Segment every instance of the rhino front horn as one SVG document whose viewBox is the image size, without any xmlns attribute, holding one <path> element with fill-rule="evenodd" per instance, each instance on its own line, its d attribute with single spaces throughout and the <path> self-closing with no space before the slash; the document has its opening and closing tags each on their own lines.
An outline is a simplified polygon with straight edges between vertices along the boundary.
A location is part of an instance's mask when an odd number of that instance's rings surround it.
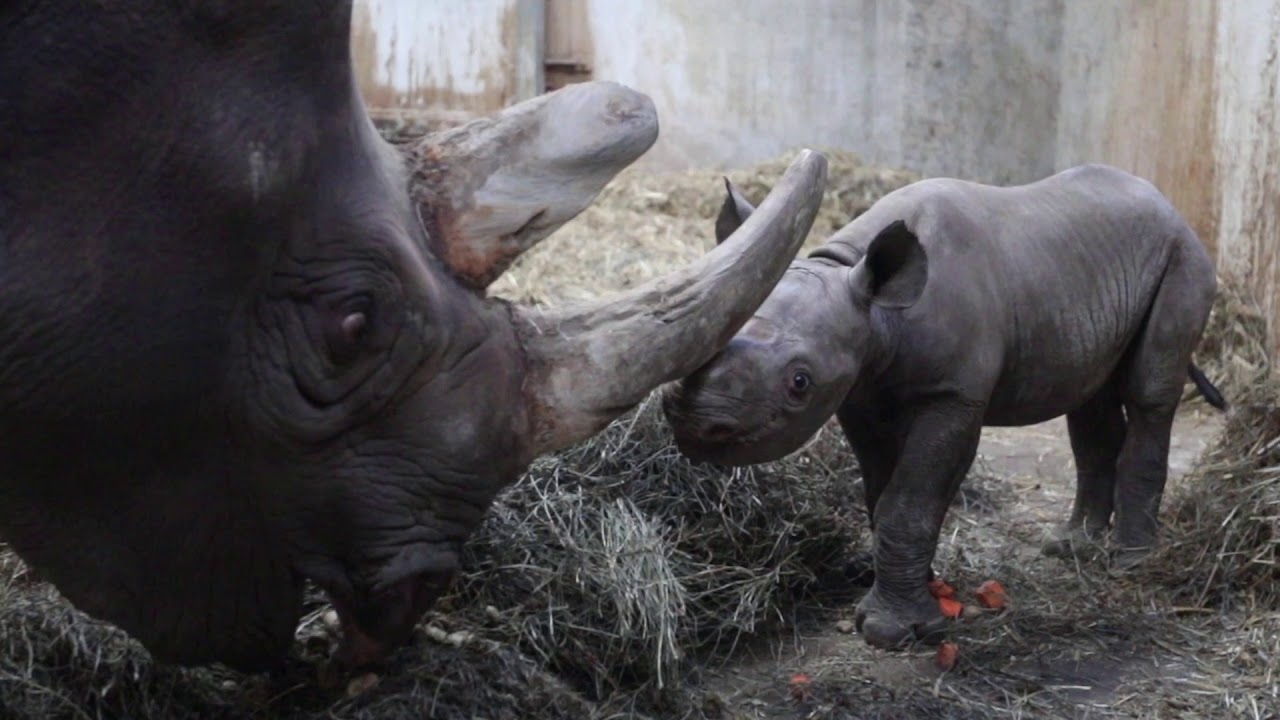
<svg viewBox="0 0 1280 720">
<path fill-rule="evenodd" d="M 759 207 L 733 234 L 693 265 L 602 303 L 546 310 L 520 309 L 517 323 L 529 368 L 524 387 L 533 426 L 531 448 L 535 455 L 560 449 L 599 432 L 612 420 L 639 404 L 654 388 L 692 373 L 722 349 L 771 292 L 804 242 L 821 203 L 827 176 L 827 159 L 817 151 L 803 150 Z"/>
</svg>

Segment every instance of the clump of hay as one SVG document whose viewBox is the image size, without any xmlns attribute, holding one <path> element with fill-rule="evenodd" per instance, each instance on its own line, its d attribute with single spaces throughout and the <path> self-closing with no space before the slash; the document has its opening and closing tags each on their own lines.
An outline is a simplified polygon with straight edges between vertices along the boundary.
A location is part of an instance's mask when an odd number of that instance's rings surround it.
<svg viewBox="0 0 1280 720">
<path fill-rule="evenodd" d="M 843 563 L 859 542 L 863 526 L 859 494 L 852 492 L 857 471 L 838 431 L 828 427 L 799 452 L 777 462 L 738 470 L 689 463 L 673 447 L 656 396 L 588 442 L 537 462 L 522 482 L 500 497 L 477 536 L 468 544 L 468 571 L 458 591 L 457 607 L 488 607 L 506 620 L 497 636 L 519 645 L 602 700 L 644 689 L 654 697 L 678 687 L 693 655 L 730 648 L 740 638 L 788 616 L 815 590 L 843 579 Z"/>
<path fill-rule="evenodd" d="M 1280 612 L 1280 377 L 1273 373 L 1267 348 L 1266 318 L 1241 285 L 1223 279 L 1197 358 L 1215 383 L 1220 384 L 1231 407 L 1225 428 L 1215 445 L 1202 456 L 1188 483 L 1167 502 L 1166 533 L 1170 538 L 1152 565 L 1155 580 L 1177 590 L 1179 598 L 1198 607 L 1243 608 Z"/>
<path fill-rule="evenodd" d="M 526 253 L 490 287 L 491 294 L 518 302 L 541 303 L 588 300 L 630 288 L 693 262 L 714 246 L 714 221 L 725 195 L 723 176 L 728 175 L 757 205 L 779 180 L 799 150 L 793 150 L 754 167 L 723 173 L 708 170 L 656 175 L 633 167 L 623 171 L 602 191 L 595 203 L 535 248 Z M 828 181 L 820 209 L 801 254 L 817 246 L 888 192 L 920 179 L 915 173 L 865 164 L 856 154 L 835 150 L 822 150 L 828 161 Z"/>
<path fill-rule="evenodd" d="M 1167 532 L 1174 540 L 1162 550 L 1164 569 L 1174 570 L 1159 577 L 1197 606 L 1252 609 L 1280 612 L 1280 378 L 1272 377 L 1238 390 L 1231 399 L 1234 407 L 1220 441 L 1205 454 L 1185 491 L 1172 499 Z"/>
<path fill-rule="evenodd" d="M 1195 353 L 1194 360 L 1205 372 L 1208 378 L 1223 391 L 1229 403 L 1234 402 L 1232 395 L 1239 391 L 1249 393 L 1265 382 L 1271 370 L 1271 365 L 1267 342 L 1267 321 L 1263 312 L 1241 283 L 1234 282 L 1228 278 L 1219 278 L 1217 295 L 1200 344 Z M 1202 398 L 1194 387 L 1189 385 L 1186 398 Z"/>
<path fill-rule="evenodd" d="M 592 705 L 535 661 L 509 646 L 477 642 L 458 647 L 423 642 L 399 652 L 383 677 L 361 677 L 328 688 L 321 680 L 330 641 L 300 630 L 301 637 L 321 643 L 302 642 L 288 670 L 277 676 L 247 676 L 215 666 L 188 669 L 158 665 L 142 647 L 115 627 L 93 620 L 69 606 L 51 587 L 9 576 L 0 577 L 0 717 L 8 719 L 169 718 L 228 718 L 261 717 L 366 720 L 377 718 L 428 717 L 446 720 L 470 720 L 481 717 L 509 720 L 531 717 L 570 720 L 591 717 Z M 6 552 L 4 563 L 13 569 L 21 565 Z"/>
</svg>

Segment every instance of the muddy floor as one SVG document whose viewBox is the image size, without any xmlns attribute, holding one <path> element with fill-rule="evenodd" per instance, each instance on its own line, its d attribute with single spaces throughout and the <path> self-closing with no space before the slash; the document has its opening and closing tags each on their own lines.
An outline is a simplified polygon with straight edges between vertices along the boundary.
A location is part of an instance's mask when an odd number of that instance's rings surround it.
<svg viewBox="0 0 1280 720">
<path fill-rule="evenodd" d="M 1100 637 L 1088 638 L 1089 618 L 1063 617 L 1063 638 L 1056 646 L 1028 643 L 1021 652 L 977 664 L 965 661 L 971 650 L 960 633 L 961 663 L 950 674 L 939 671 L 931 648 L 894 653 L 872 649 L 853 631 L 851 606 L 793 630 L 783 638 L 744 649 L 732 666 L 709 669 L 705 682 L 709 703 L 719 706 L 723 717 L 757 720 L 788 718 L 860 717 L 857 705 L 843 702 L 838 688 L 863 684 L 891 692 L 934 694 L 942 707 L 954 707 L 958 716 L 981 716 L 984 704 L 992 717 L 1165 717 L 1177 715 L 1177 693 L 1194 692 L 1199 681 L 1198 662 L 1181 656 L 1177 648 L 1135 639 L 1128 643 L 1123 628 L 1095 628 Z M 948 519 L 935 568 L 962 588 L 977 577 L 965 571 L 967 555 L 996 556 L 1046 572 L 1070 575 L 1073 569 L 1038 553 L 1038 539 L 1069 512 L 1074 494 L 1074 467 L 1064 418 L 1029 427 L 985 429 L 975 467 Z M 1222 430 L 1224 417 L 1198 403 L 1180 413 L 1174 428 L 1170 466 L 1172 487 L 1183 481 L 1197 459 Z M 1052 606 L 1051 598 L 1026 596 L 1037 587 L 1011 586 L 1011 602 Z M 1030 696 L 1052 694 L 1052 713 Z M 1172 699 L 1172 703 L 1151 703 L 1153 692 Z M 883 704 L 877 703 L 876 716 L 883 716 Z M 1023 692 L 1010 693 L 1007 688 L 1020 686 Z"/>
</svg>

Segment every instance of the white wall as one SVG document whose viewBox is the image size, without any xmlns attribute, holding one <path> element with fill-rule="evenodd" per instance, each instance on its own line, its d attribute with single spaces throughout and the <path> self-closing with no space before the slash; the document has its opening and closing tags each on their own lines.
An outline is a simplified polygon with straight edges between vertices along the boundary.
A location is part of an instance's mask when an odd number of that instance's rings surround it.
<svg viewBox="0 0 1280 720">
<path fill-rule="evenodd" d="M 1062 0 L 809 0 L 805 3 L 757 0 L 586 0 L 594 59 L 594 78 L 616 80 L 653 96 L 660 115 L 661 137 L 644 162 L 655 168 L 735 167 L 753 163 L 800 144 L 850 148 L 877 162 L 911 167 L 929 174 L 963 174 L 1000 182 L 1051 171 Z"/>
</svg>

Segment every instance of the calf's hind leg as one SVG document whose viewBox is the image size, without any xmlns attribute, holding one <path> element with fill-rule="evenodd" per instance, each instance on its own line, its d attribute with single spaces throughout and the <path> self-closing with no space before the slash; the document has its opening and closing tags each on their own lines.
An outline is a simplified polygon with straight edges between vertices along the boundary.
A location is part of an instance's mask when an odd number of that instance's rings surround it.
<svg viewBox="0 0 1280 720">
<path fill-rule="evenodd" d="M 1114 566 L 1122 568 L 1133 566 L 1148 556 L 1156 541 L 1158 514 L 1167 478 L 1171 428 L 1187 377 L 1187 367 L 1207 320 L 1215 287 L 1213 270 L 1203 253 L 1187 252 L 1174 255 L 1131 355 L 1122 392 L 1127 416 L 1128 428 L 1118 462 L 1116 497 L 1116 528 L 1113 534 Z"/>
<path fill-rule="evenodd" d="M 1148 404 L 1131 402 L 1127 406 L 1129 413 L 1128 433 L 1119 459 L 1116 494 L 1116 531 L 1113 536 L 1114 564 L 1122 568 L 1134 566 L 1149 554 L 1155 543 L 1157 531 L 1157 518 L 1167 477 L 1171 430 L 1178 398 L 1177 393 L 1165 402 Z"/>
<path fill-rule="evenodd" d="M 1049 556 L 1069 556 L 1086 549 L 1098 546 L 1110 525 L 1113 512 L 1118 460 L 1128 431 L 1121 399 L 1114 379 L 1082 406 L 1066 415 L 1071 446 L 1077 467 L 1076 495 L 1071 516 L 1042 547 L 1042 552 Z"/>
</svg>

